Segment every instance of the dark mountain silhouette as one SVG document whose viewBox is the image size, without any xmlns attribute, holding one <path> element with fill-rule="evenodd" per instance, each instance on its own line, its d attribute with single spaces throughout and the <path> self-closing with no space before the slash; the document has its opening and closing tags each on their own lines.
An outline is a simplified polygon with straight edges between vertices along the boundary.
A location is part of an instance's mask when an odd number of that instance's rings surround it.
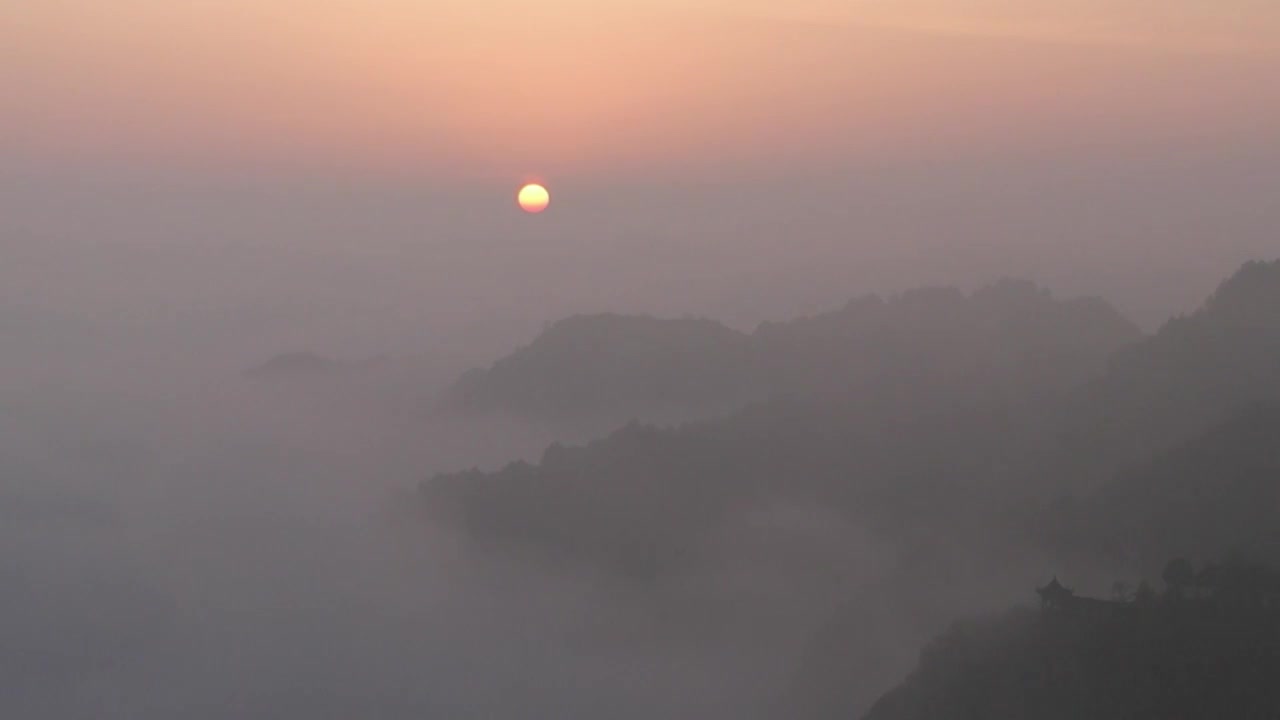
<svg viewBox="0 0 1280 720">
<path fill-rule="evenodd" d="M 1117 352 L 1106 375 L 1082 389 L 1062 413 L 1077 482 L 1107 480 L 1116 466 L 1142 461 L 1191 438 L 1249 406 L 1280 401 L 1280 263 L 1251 262 L 1222 284 L 1197 312 L 1171 320 L 1151 338 Z"/>
<path fill-rule="evenodd" d="M 1242 327 L 1264 328 L 1272 331 L 1280 330 L 1280 284 L 1280 260 L 1268 262 L 1254 261 L 1247 263 L 1231 278 L 1222 284 L 1205 305 L 1200 314 L 1221 324 Z"/>
<path fill-rule="evenodd" d="M 1074 555 L 1092 563 L 1104 558 L 1119 567 L 1150 574 L 1164 558 L 1172 556 L 1206 559 L 1233 553 L 1261 560 L 1280 561 L 1280 457 L 1280 406 L 1259 406 L 1245 410 L 1232 419 L 1134 469 L 1125 471 L 1084 499 L 1055 502 L 1041 526 L 1049 533 L 1048 545 L 1068 556 Z"/>
<path fill-rule="evenodd" d="M 624 421 L 635 418 L 663 420 L 709 416 L 777 395 L 841 392 L 897 376 L 931 384 L 961 382 L 1001 374 L 1009 386 L 1056 387 L 1077 383 L 1098 372 L 1111 352 L 1141 337 L 1137 329 L 1102 300 L 1058 301 L 1029 282 L 1003 281 L 967 296 L 955 289 L 919 289 L 885 300 L 875 296 L 860 297 L 838 311 L 781 323 L 765 323 L 749 336 L 708 320 L 669 320 L 611 315 L 574 317 L 555 324 L 530 344 L 486 369 L 469 372 L 455 387 L 453 401 L 469 409 L 506 411 L 545 420 Z"/>
<path fill-rule="evenodd" d="M 1255 535 L 1265 526 L 1271 461 L 1266 453 L 1274 422 L 1268 410 L 1247 411 L 1279 390 L 1280 345 L 1273 342 L 1280 306 L 1270 303 L 1272 285 L 1280 286 L 1280 263 L 1247 265 L 1196 312 L 1119 351 L 1089 379 L 1081 359 L 1110 344 L 1109 322 L 1081 322 L 1080 317 L 1106 318 L 1110 312 L 1053 310 L 1025 286 L 1010 283 L 969 296 L 943 291 L 925 291 L 843 312 L 879 318 L 881 344 L 850 340 L 846 348 L 875 347 L 866 366 L 825 387 L 820 364 L 775 373 L 772 387 L 788 389 L 724 418 L 664 428 L 635 423 L 583 447 L 551 446 L 538 464 L 514 464 L 498 472 L 443 475 L 423 483 L 421 496 L 428 513 L 460 526 L 474 542 L 652 582 L 711 561 L 707 542 L 746 513 L 779 506 L 821 507 L 895 558 L 891 568 L 870 576 L 877 593 L 853 595 L 814 641 L 794 693 L 775 714 L 790 717 L 851 717 L 905 668 L 875 637 L 921 641 L 954 616 L 1004 605 L 1049 563 L 1086 563 L 1093 574 L 1136 572 L 1142 558 L 1163 557 L 1174 551 L 1200 557 L 1222 551 L 1235 509 L 1251 505 L 1234 529 Z M 817 364 L 839 356 L 831 327 L 871 327 L 828 317 L 758 329 L 749 342 L 822 349 L 805 357 Z M 1215 469 L 1230 476 L 1227 454 L 1237 458 L 1237 472 L 1199 514 L 1172 494 L 1158 502 L 1143 494 L 1184 470 L 1200 484 Z M 821 575 L 829 569 L 800 560 L 793 572 Z M 1118 559 L 1089 533 L 1123 549 Z M 1051 504 L 1067 492 L 1080 500 Z M 1178 532 L 1198 545 L 1178 544 Z"/>
<path fill-rule="evenodd" d="M 1274 520 L 1280 516 L 1280 407 L 1270 402 L 1277 388 L 1271 369 L 1280 364 L 1280 350 L 1267 341 L 1280 311 L 1269 294 L 1280 287 L 1280 264 L 1250 263 L 1223 285 L 1198 313 L 1171 322 L 1153 338 L 1121 352 L 1107 374 L 1069 398 L 1046 427 L 1075 429 L 1087 425 L 1095 432 L 1092 451 L 1075 444 L 1079 437 L 1063 432 L 1066 443 L 1038 457 L 1041 465 L 1021 468 L 1029 479 L 1049 478 L 1072 493 L 1003 528 L 993 528 L 985 548 L 974 534 L 950 534 L 950 544 L 968 546 L 969 554 L 952 547 L 932 564 L 914 569 L 915 580 L 891 592 L 917 623 L 935 622 L 946 609 L 945 601 L 921 609 L 922 602 L 938 599 L 937 584 L 948 568 L 962 562 L 989 587 L 1009 581 L 1008 547 L 1036 548 L 1046 562 L 1090 579 L 1094 587 L 1105 588 L 1117 578 L 1154 577 L 1167 557 L 1213 558 L 1226 555 L 1275 564 L 1280 558 L 1280 535 Z M 868 602 L 853 601 L 814 637 L 783 711 L 797 717 L 848 717 L 857 715 L 882 668 L 866 649 Z M 1063 715 L 1027 711 L 1026 717 L 1096 717 L 1074 705 Z M 944 594 L 959 613 L 966 599 Z M 973 559 L 985 557 L 988 562 L 974 566 Z M 987 515 L 998 526 L 1001 515 Z"/>
<path fill-rule="evenodd" d="M 1024 533 L 1013 524 L 996 530 L 994 542 L 984 547 L 974 535 L 948 537 L 929 563 L 904 569 L 898 585 L 882 584 L 879 589 L 895 598 L 901 616 L 920 624 L 940 621 L 945 615 L 980 608 L 970 598 L 937 591 L 956 566 L 963 567 L 990 589 L 1006 588 L 1015 573 L 1037 574 L 1033 560 L 1010 564 L 1009 546 L 1032 549 L 1030 553 L 1103 591 L 1118 578 L 1160 577 L 1167 557 L 1185 557 L 1197 560 L 1227 556 L 1244 562 L 1280 563 L 1280 532 L 1275 523 L 1280 514 L 1280 408 L 1255 407 L 1134 469 L 1121 471 L 1109 482 L 1077 499 L 1059 500 L 1030 516 Z M 873 646 L 868 653 L 869 597 L 852 600 L 813 637 L 792 687 L 788 689 L 781 714 L 813 718 L 855 716 L 885 679 L 883 660 L 897 649 Z M 1129 593 L 1142 586 L 1134 581 L 1119 584 Z M 1027 717 L 1056 717 L 1028 712 Z"/>
<path fill-rule="evenodd" d="M 1079 598 L 1062 589 L 1063 598 L 1042 611 L 1017 610 L 994 619 L 959 623 L 924 649 L 917 669 L 899 688 L 882 697 L 865 717 L 869 720 L 1003 720 L 1007 718 L 1133 720 L 1183 718 L 1188 720 L 1232 718 L 1264 720 L 1280 716 L 1280 599 L 1280 577 L 1264 568 L 1223 565 L 1211 567 L 1186 578 L 1203 593 L 1195 599 L 1183 594 L 1192 590 L 1171 586 L 1162 597 L 1149 590 L 1133 601 L 1117 602 Z"/>
</svg>

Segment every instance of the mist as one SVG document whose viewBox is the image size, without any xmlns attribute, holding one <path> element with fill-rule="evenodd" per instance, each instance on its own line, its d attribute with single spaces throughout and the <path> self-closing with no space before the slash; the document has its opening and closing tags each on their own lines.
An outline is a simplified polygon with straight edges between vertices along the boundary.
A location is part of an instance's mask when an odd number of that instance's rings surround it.
<svg viewBox="0 0 1280 720">
<path fill-rule="evenodd" d="M 471 4 L 235 2 L 190 8 L 133 0 L 106 14 L 82 0 L 0 10 L 0 141 L 0 716 L 43 720 L 187 718 L 839 718 L 1006 717 L 1051 717 L 1017 669 L 1072 659 L 1071 685 L 1049 697 L 1105 712 L 1073 638 L 1135 637 L 1130 646 L 1166 648 L 1167 637 L 1257 637 L 1262 649 L 1227 644 L 1124 660 L 1147 669 L 1171 657 L 1272 658 L 1280 468 L 1280 228 L 1276 12 L 1258 3 L 1180 0 L 1165 11 L 1062 0 L 1041 13 L 923 1 L 890 11 L 855 3 L 648 3 L 643 10 L 551 0 L 537 11 L 502 0 Z M 1205 680 L 1204 717 L 1230 717 L 1233 694 L 1280 713 L 1280 701 L 1246 682 L 1272 666 L 1250 660 Z M 551 189 L 551 208 L 534 218 L 515 207 L 515 188 L 535 178 Z M 1105 666 L 1159 697 L 1185 667 L 1157 676 Z M 1225 633 L 1213 623 L 1239 610 L 1249 633 Z"/>
<path fill-rule="evenodd" d="M 583 312 L 718 316 L 736 328 L 828 309 L 873 290 L 894 292 L 946 278 L 971 288 L 999 275 L 984 245 L 1033 221 L 963 210 L 973 229 L 949 224 L 944 202 L 925 202 L 940 217 L 871 221 L 834 246 L 834 234 L 809 225 L 804 247 L 767 247 L 795 231 L 808 204 L 758 206 L 725 192 L 682 198 L 688 216 L 597 231 L 599 219 L 561 219 L 531 232 L 508 220 L 469 217 L 465 197 L 452 210 L 424 210 L 417 198 L 334 188 L 296 192 L 247 188 L 211 204 L 209 188 L 158 189 L 96 181 L 42 207 L 10 196 L 5 273 L 3 608 L 5 711 L 19 717 L 521 717 L 777 717 L 813 661 L 813 637 L 848 638 L 865 654 L 850 667 L 854 709 L 865 706 L 914 660 L 916 645 L 938 628 L 937 609 L 903 608 L 885 594 L 913 564 L 912 551 L 812 497 L 751 502 L 715 528 L 694 554 L 656 576 L 621 574 L 533 551 L 494 547 L 420 512 L 416 486 L 436 474 L 539 460 L 552 442 L 580 443 L 611 434 L 623 420 L 578 422 L 456 409 L 446 398 L 463 371 L 488 365 L 563 316 Z M 1115 286 L 1147 319 L 1195 308 L 1175 300 L 1210 289 L 1250 246 L 1246 231 L 1199 261 L 1170 267 L 1108 251 L 1105 268 L 1006 263 L 1068 280 L 1066 295 Z M 945 609 L 995 610 L 1040 571 L 1042 552 L 1006 559 L 1017 571 L 950 579 Z M 319 368 L 270 365 L 272 358 L 302 350 L 325 360 Z M 971 242 L 972 253 L 943 249 L 925 233 Z M 686 420 L 724 416 L 721 408 L 685 411 Z M 733 234 L 736 251 L 717 254 L 714 244 Z M 643 408 L 623 406 L 615 418 L 644 417 Z M 764 263 L 750 248 L 794 261 Z M 841 630 L 852 602 L 861 621 Z M 844 256 L 837 268 L 820 252 Z"/>
</svg>

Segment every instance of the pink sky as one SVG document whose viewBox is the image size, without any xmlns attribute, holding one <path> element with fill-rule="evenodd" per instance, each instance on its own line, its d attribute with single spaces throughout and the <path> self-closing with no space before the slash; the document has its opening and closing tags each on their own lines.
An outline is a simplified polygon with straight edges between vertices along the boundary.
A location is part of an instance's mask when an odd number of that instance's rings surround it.
<svg viewBox="0 0 1280 720">
<path fill-rule="evenodd" d="M 885 146 L 950 149 L 989 145 L 998 152 L 1026 145 L 1065 148 L 1081 143 L 1147 142 L 1180 135 L 1247 136 L 1280 117 L 1274 79 L 1280 72 L 1280 5 L 1262 0 L 1068 0 L 1029 2 L 990 0 L 702 0 L 639 2 L 564 0 L 235 0 L 176 2 L 169 0 L 46 0 L 0 8 L 0 82 L 7 90 L 0 102 L 0 147 L 54 160 L 116 158 L 174 166 L 349 167 L 374 172 L 491 177 L 532 173 L 604 177 L 643 169 L 666 177 L 718 166 L 780 167 L 783 172 L 803 172 L 808 161 L 885 155 Z"/>
</svg>

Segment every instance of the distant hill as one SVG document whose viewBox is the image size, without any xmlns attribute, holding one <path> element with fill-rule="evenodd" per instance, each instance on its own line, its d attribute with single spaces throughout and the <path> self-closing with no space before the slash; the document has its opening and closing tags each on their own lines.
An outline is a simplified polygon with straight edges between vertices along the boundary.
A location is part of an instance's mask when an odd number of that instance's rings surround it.
<svg viewBox="0 0 1280 720">
<path fill-rule="evenodd" d="M 692 319 L 667 320 L 641 316 L 597 315 L 572 317 L 553 324 L 531 343 L 494 364 L 490 369 L 469 371 L 455 386 L 450 398 L 454 404 L 473 410 L 506 412 L 543 420 L 612 419 L 622 423 L 632 413 L 659 418 L 730 409 L 760 390 L 756 369 L 752 367 L 749 337 L 713 321 Z"/>
<path fill-rule="evenodd" d="M 339 371 L 345 366 L 338 362 L 311 352 L 298 351 L 277 355 L 265 362 L 244 371 L 244 376 L 249 379 L 265 381 L 283 381 L 312 378 L 331 374 Z"/>
<path fill-rule="evenodd" d="M 951 288 L 923 288 L 884 300 L 872 295 L 853 301 L 841 310 L 809 318 L 762 325 L 753 336 L 756 351 L 768 369 L 771 387 L 777 392 L 815 393 L 847 390 L 892 377 L 944 384 L 999 377 L 1004 384 L 1025 390 L 1067 387 L 1100 373 L 1111 353 L 1142 338 L 1138 329 L 1104 301 L 1097 299 L 1056 300 L 1050 293 L 1026 281 L 1004 280 L 967 295 Z"/>
<path fill-rule="evenodd" d="M 1005 282 L 967 296 L 952 290 L 916 290 L 889 301 L 867 298 L 831 315 L 760 328 L 750 339 L 702 321 L 660 321 L 606 317 L 569 320 L 471 382 L 475 388 L 498 386 L 490 375 L 523 378 L 518 388 L 550 374 L 584 392 L 554 391 L 555 398 L 582 397 L 612 374 L 675 367 L 653 338 L 680 336 L 682 348 L 712 347 L 716 362 L 701 364 L 696 355 L 683 356 L 678 376 L 691 377 L 695 367 L 713 377 L 726 356 L 752 352 L 757 360 L 730 363 L 730 385 L 741 388 L 744 375 L 769 376 L 777 397 L 722 419 L 663 429 L 634 424 L 582 448 L 551 447 L 538 465 L 516 464 L 494 474 L 467 473 L 434 478 L 422 487 L 431 511 L 464 523 L 476 537 L 533 546 L 631 569 L 660 567 L 682 553 L 721 518 L 746 504 L 787 499 L 826 504 L 872 522 L 891 517 L 895 532 L 905 531 L 904 516 L 923 524 L 957 521 L 982 487 L 1007 487 L 1048 443 L 1040 408 L 1104 365 L 1106 353 L 1138 333 L 1105 304 L 1093 301 L 1060 302 L 1027 283 Z M 567 372 L 584 357 L 626 359 L 634 342 L 639 364 L 586 363 L 599 372 Z M 943 514 L 917 507 L 927 492 L 931 503 L 951 504 Z M 664 388 L 680 387 L 672 376 L 649 372 L 643 378 L 661 378 Z"/>
<path fill-rule="evenodd" d="M 845 391 L 894 377 L 930 384 L 953 384 L 1001 374 L 1008 386 L 1057 387 L 1080 382 L 1098 372 L 1113 351 L 1140 338 L 1139 330 L 1101 300 L 1058 301 L 1029 282 L 1004 281 L 968 295 L 953 289 L 921 289 L 885 300 L 873 295 L 858 299 L 837 311 L 781 323 L 765 323 L 749 336 L 709 320 L 669 320 L 611 315 L 573 317 L 553 325 L 532 343 L 484 370 L 471 371 L 458 382 L 452 396 L 456 405 L 477 410 L 510 412 L 545 420 L 584 419 L 620 423 L 630 419 L 667 420 L 710 416 L 780 395 Z"/>
</svg>

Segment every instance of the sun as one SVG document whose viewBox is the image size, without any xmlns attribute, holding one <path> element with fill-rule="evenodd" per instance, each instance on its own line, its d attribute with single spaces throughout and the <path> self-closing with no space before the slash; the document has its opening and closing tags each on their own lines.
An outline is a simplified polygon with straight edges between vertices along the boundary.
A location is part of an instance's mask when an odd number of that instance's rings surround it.
<svg viewBox="0 0 1280 720">
<path fill-rule="evenodd" d="M 536 183 L 531 183 L 523 186 L 519 191 L 517 199 L 520 207 L 527 213 L 536 214 L 545 211 L 550 203 L 550 193 L 543 185 Z"/>
</svg>

